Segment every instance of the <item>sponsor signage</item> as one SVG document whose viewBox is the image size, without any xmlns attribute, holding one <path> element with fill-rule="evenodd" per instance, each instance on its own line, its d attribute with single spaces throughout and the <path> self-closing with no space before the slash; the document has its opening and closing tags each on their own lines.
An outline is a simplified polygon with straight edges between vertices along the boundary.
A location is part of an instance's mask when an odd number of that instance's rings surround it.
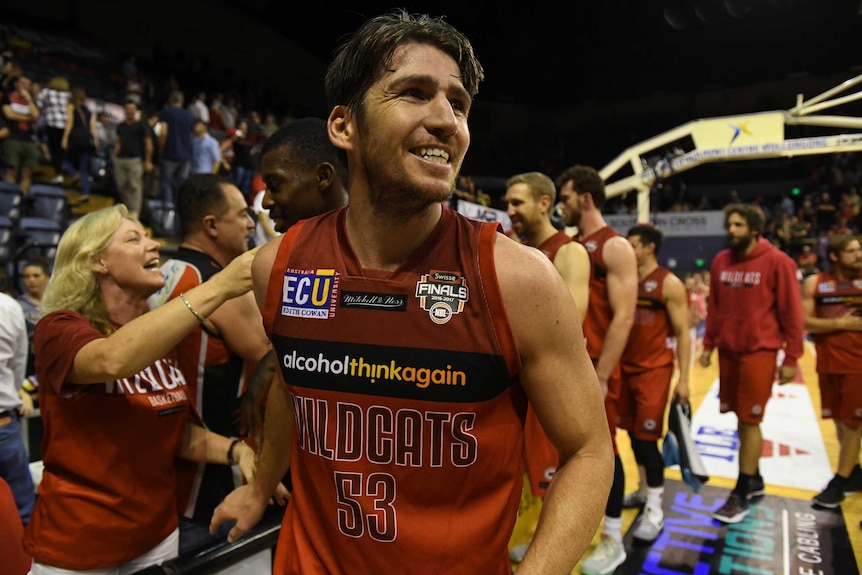
<svg viewBox="0 0 862 575">
<path fill-rule="evenodd" d="M 674 212 L 656 213 L 650 214 L 650 222 L 660 229 L 666 237 L 724 236 L 726 232 L 724 228 L 724 213 L 720 210 L 712 210 L 708 211 Z M 611 214 L 603 216 L 607 223 L 619 233 L 626 235 L 630 228 L 640 223 L 636 215 L 622 214 Z"/>
<path fill-rule="evenodd" d="M 487 222 L 500 222 L 504 232 L 509 232 L 512 228 L 511 221 L 505 211 L 474 203 L 459 199 L 457 203 L 457 211 L 463 215 L 471 219 Z"/>
</svg>

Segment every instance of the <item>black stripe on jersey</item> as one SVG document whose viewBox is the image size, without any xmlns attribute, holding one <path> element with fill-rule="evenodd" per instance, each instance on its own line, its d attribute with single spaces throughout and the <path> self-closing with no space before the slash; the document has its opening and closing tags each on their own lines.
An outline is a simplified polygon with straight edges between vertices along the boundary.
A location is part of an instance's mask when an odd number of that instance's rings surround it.
<svg viewBox="0 0 862 575">
<path fill-rule="evenodd" d="M 292 385 L 323 390 L 438 402 L 467 403 L 486 401 L 499 395 L 513 384 L 502 356 L 479 353 L 469 353 L 452 350 L 434 350 L 405 347 L 320 341 L 272 336 L 283 378 Z"/>
</svg>

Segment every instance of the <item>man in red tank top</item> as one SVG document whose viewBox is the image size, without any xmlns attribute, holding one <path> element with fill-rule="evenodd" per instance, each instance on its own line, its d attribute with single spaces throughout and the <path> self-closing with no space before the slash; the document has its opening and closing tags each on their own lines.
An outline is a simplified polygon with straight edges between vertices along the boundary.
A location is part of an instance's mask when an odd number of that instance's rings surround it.
<svg viewBox="0 0 862 575">
<path fill-rule="evenodd" d="M 554 182 L 545 174 L 538 172 L 528 172 L 513 176 L 507 181 L 505 199 L 513 229 L 524 244 L 538 248 L 550 259 L 563 278 L 574 299 L 582 322 L 586 313 L 589 295 L 590 261 L 585 247 L 562 230 L 558 230 L 551 221 L 550 214 L 556 204 L 556 190 Z M 528 407 L 527 418 L 525 425 L 525 463 L 529 480 L 530 493 L 537 498 L 543 497 L 559 462 L 559 455 L 539 424 L 532 407 Z M 510 552 L 510 558 L 520 562 L 530 543 L 516 545 Z"/>
<path fill-rule="evenodd" d="M 498 224 L 473 221 L 446 207 L 470 142 L 468 116 L 483 73 L 469 40 L 443 19 L 398 10 L 368 20 L 338 48 L 326 74 L 329 137 L 347 158 L 349 206 L 301 221 L 260 249 L 253 265 L 255 293 L 278 357 L 279 377 L 268 398 L 263 446 L 254 481 L 237 489 L 216 509 L 211 528 L 235 518 L 231 542 L 259 520 L 281 476 L 290 468 L 294 489 L 282 524 L 273 571 L 278 574 L 480 573 L 511 574 L 508 546 L 523 484 L 523 425 L 528 400 L 560 454 L 560 463 L 550 483 L 535 538 L 518 569 L 524 573 L 569 573 L 589 544 L 599 522 L 612 477 L 612 446 L 602 426 L 600 389 L 583 341 L 576 306 L 560 275 L 545 256 L 504 236 Z"/>
<path fill-rule="evenodd" d="M 836 473 L 825 489 L 813 498 L 815 504 L 827 508 L 839 507 L 847 494 L 862 490 L 862 471 L 859 464 L 860 440 L 862 436 L 862 245 L 852 234 L 835 234 L 829 240 L 827 252 L 831 267 L 830 271 L 811 275 L 804 280 L 802 291 L 802 304 L 805 317 L 804 328 L 814 335 L 817 357 L 816 365 L 821 395 L 821 414 L 824 419 L 834 419 L 840 450 Z"/>
<path fill-rule="evenodd" d="M 581 572 L 597 574 L 610 573 L 625 560 L 626 555 L 622 545 L 622 507 L 625 483 L 623 466 L 617 451 L 615 436 L 617 424 L 617 405 L 620 389 L 620 371 L 619 362 L 628 340 L 635 314 L 637 287 L 637 264 L 632 247 L 627 240 L 607 224 L 601 211 L 606 199 L 604 183 L 599 173 L 592 167 L 577 165 L 566 169 L 556 180 L 566 224 L 578 228 L 577 239 L 587 247 L 593 267 L 590 283 L 589 302 L 584 328 L 588 351 L 593 362 L 605 397 L 605 409 L 615 454 L 614 482 L 606 505 L 602 540 L 593 553 L 581 566 Z"/>
<path fill-rule="evenodd" d="M 632 527 L 634 539 L 647 542 L 655 541 L 663 528 L 663 496 L 664 462 L 656 442 L 663 436 L 665 412 L 677 359 L 679 377 L 674 393 L 683 404 L 688 403 L 691 354 L 687 292 L 683 283 L 672 271 L 659 265 L 656 256 L 662 247 L 663 237 L 661 230 L 651 224 L 640 224 L 631 228 L 627 234 L 638 263 L 638 297 L 635 321 L 621 361 L 622 385 L 619 405 L 620 427 L 628 430 L 640 476 L 640 489 L 624 498 L 624 507 L 645 506 Z"/>
</svg>

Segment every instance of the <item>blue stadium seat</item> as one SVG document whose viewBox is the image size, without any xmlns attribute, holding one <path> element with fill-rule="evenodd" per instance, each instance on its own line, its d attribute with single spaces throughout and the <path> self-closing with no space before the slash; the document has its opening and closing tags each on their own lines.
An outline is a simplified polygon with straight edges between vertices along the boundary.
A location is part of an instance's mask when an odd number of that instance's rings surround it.
<svg viewBox="0 0 862 575">
<path fill-rule="evenodd" d="M 46 184 L 34 184 L 30 186 L 29 195 L 29 204 L 26 216 L 51 219 L 56 221 L 65 227 L 71 216 L 70 206 L 64 189 L 60 187 Z"/>
<path fill-rule="evenodd" d="M 16 184 L 10 183 L 4 181 L 0 183 L 0 215 L 8 217 L 14 224 L 21 216 L 23 193 L 20 187 Z"/>
</svg>

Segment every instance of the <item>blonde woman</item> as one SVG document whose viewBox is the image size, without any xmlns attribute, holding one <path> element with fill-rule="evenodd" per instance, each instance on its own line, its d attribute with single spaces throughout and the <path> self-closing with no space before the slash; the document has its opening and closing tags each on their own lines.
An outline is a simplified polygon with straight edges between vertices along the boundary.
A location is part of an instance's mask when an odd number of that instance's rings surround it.
<svg viewBox="0 0 862 575">
<path fill-rule="evenodd" d="M 172 348 L 222 303 L 251 289 L 250 266 L 254 251 L 245 252 L 210 280 L 150 312 L 146 298 L 164 285 L 157 242 L 149 238 L 139 222 L 129 217 L 127 208 L 121 204 L 88 213 L 68 227 L 59 244 L 53 273 L 42 302 L 46 314 L 37 325 L 34 336 L 40 402 L 45 432 L 43 447 L 44 470 L 37 503 L 24 537 L 24 548 L 34 559 L 32 575 L 49 575 L 97 569 L 102 573 L 124 575 L 177 556 L 178 522 L 174 493 L 174 457 L 239 466 L 246 478 L 253 477 L 255 455 L 250 447 L 203 429 L 191 418 L 184 375 L 178 370 Z"/>
</svg>

